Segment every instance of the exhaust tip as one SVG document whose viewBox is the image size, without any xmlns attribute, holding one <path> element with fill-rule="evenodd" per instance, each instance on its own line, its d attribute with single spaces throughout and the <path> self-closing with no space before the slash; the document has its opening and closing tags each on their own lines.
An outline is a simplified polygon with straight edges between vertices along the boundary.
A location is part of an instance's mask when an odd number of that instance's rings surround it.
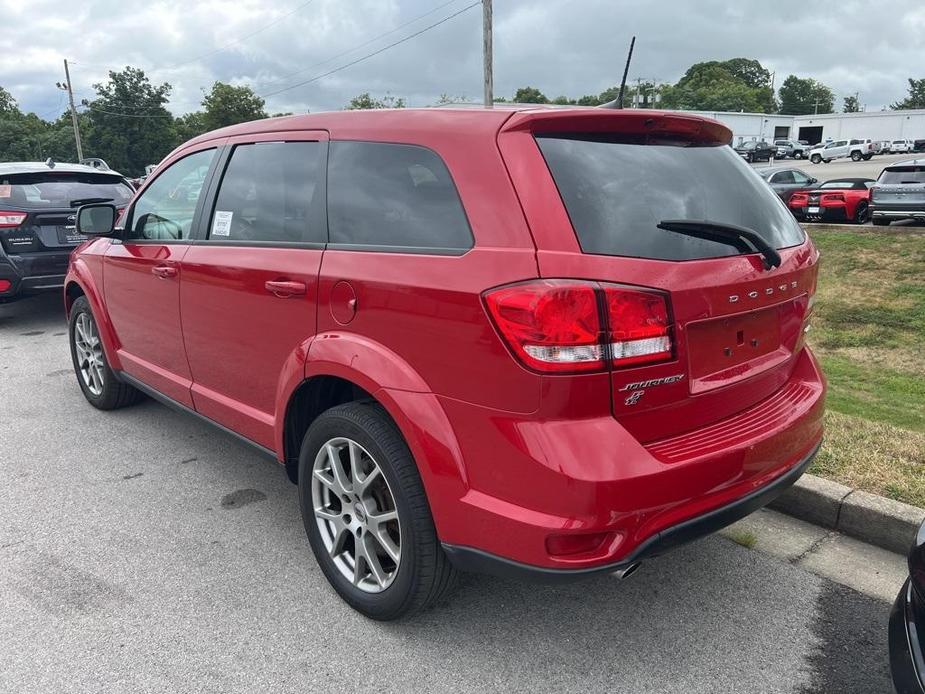
<svg viewBox="0 0 925 694">
<path fill-rule="evenodd" d="M 619 579 L 624 580 L 634 573 L 641 566 L 641 562 L 637 562 L 630 565 L 623 569 L 614 572 L 613 575 Z"/>
</svg>

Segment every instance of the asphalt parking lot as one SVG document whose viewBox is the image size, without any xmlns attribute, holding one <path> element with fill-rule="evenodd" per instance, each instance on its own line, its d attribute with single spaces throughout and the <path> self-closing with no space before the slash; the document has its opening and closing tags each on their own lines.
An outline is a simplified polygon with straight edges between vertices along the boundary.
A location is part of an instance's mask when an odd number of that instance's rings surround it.
<svg viewBox="0 0 925 694">
<path fill-rule="evenodd" d="M 452 601 L 397 625 L 371 622 L 349 609 L 329 588 L 311 556 L 298 513 L 296 491 L 282 471 L 206 425 L 150 401 L 113 413 L 97 412 L 84 401 L 72 374 L 60 298 L 53 295 L 0 307 L 0 638 L 0 692 L 304 691 L 755 692 L 890 692 L 886 627 L 889 605 L 809 572 L 800 567 L 715 535 L 646 564 L 625 582 L 606 577 L 553 589 L 469 575 Z"/>
<path fill-rule="evenodd" d="M 835 160 L 827 164 L 823 163 L 813 164 L 806 159 L 798 160 L 794 159 L 776 160 L 770 164 L 776 166 L 786 166 L 800 169 L 821 181 L 826 181 L 841 177 L 852 177 L 877 179 L 882 169 L 893 163 L 919 157 L 925 156 L 921 154 L 896 154 L 894 155 L 876 155 L 869 161 L 854 162 L 849 158 Z M 769 167 L 769 162 L 757 162 L 752 165 L 757 169 Z"/>
</svg>

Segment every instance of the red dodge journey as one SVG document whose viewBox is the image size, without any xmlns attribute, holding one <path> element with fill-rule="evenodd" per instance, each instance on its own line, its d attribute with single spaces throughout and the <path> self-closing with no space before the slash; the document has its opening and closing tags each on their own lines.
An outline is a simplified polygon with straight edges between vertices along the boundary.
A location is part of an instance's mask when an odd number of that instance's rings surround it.
<svg viewBox="0 0 925 694">
<path fill-rule="evenodd" d="M 299 490 L 302 517 L 317 563 L 340 596 L 363 614 L 383 620 L 405 616 L 442 598 L 463 570 L 558 582 L 604 572 L 627 576 L 645 559 L 722 527 L 767 504 L 801 476 L 821 443 L 825 382 L 805 339 L 812 315 L 819 253 L 783 203 L 730 147 L 731 132 L 719 122 L 689 115 L 646 110 L 494 108 L 336 112 L 261 120 L 201 135 L 169 154 L 119 217 L 111 204 L 88 204 L 78 209 L 78 231 L 90 238 L 73 254 L 65 284 L 70 346 L 78 382 L 89 403 L 103 411 L 129 405 L 144 394 L 200 417 L 280 462 Z"/>
</svg>

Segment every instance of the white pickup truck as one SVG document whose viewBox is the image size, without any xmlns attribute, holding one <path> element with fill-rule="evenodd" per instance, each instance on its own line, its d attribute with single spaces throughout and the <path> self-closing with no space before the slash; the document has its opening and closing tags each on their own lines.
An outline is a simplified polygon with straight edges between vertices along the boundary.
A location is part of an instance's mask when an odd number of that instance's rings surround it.
<svg viewBox="0 0 925 694">
<path fill-rule="evenodd" d="M 835 159 L 850 157 L 853 161 L 870 160 L 877 151 L 876 143 L 869 139 L 850 139 L 833 141 L 813 148 L 810 152 L 809 159 L 814 165 L 822 162 L 827 163 Z"/>
</svg>

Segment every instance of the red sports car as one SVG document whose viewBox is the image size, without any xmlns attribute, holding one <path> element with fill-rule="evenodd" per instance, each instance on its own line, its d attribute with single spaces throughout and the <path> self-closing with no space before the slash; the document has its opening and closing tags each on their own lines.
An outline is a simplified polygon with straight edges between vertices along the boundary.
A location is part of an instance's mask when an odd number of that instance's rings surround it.
<svg viewBox="0 0 925 694">
<path fill-rule="evenodd" d="M 825 182 L 813 190 L 794 193 L 789 200 L 788 206 L 797 218 L 808 221 L 854 222 L 861 225 L 869 220 L 869 204 L 870 190 L 876 181 L 872 179 L 862 178 L 845 178 Z"/>
</svg>

